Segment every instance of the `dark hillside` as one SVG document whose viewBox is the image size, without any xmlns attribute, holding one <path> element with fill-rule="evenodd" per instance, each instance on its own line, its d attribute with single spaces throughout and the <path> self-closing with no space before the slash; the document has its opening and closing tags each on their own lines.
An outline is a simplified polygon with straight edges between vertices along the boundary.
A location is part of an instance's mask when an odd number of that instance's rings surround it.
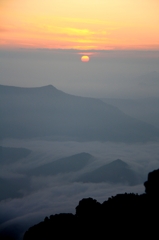
<svg viewBox="0 0 159 240">
<path fill-rule="evenodd" d="M 23 88 L 4 86 L 0 85 L 0 110 L 1 114 L 0 125 L 1 139 L 8 138 L 20 138 L 51 137 L 54 139 L 58 139 L 62 138 L 75 140 L 88 141 L 93 141 L 97 140 L 101 141 L 142 142 L 159 139 L 159 130 L 152 126 L 143 122 L 130 117 L 122 112 L 117 108 L 105 103 L 98 99 L 74 96 L 63 92 L 50 85 L 48 86 L 36 88 Z"/>
<path fill-rule="evenodd" d="M 146 194 L 139 195 L 132 193 L 119 194 L 110 198 L 102 204 L 91 198 L 86 198 L 81 200 L 76 208 L 76 212 L 75 215 L 71 214 L 57 214 L 45 218 L 44 221 L 30 228 L 25 234 L 23 240 L 30 240 L 35 239 L 44 240 L 52 239 L 55 237 L 61 239 L 65 238 L 74 239 L 78 237 L 80 239 L 84 237 L 87 239 L 102 239 L 103 237 L 115 239 L 118 238 L 126 239 L 130 238 L 144 239 L 148 238 L 151 239 L 155 239 L 158 234 L 158 224 L 157 217 L 159 213 L 158 203 L 159 197 L 158 185 L 159 181 L 159 170 L 149 173 L 148 179 L 144 184 L 146 188 L 145 190 Z"/>
</svg>

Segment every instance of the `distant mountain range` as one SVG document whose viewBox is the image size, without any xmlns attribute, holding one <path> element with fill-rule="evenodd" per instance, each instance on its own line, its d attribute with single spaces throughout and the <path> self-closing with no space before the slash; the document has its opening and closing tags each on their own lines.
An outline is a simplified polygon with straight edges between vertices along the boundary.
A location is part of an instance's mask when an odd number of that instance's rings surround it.
<svg viewBox="0 0 159 240">
<path fill-rule="evenodd" d="M 118 109 L 118 108 L 103 102 L 97 99 L 70 95 L 63 92 L 50 85 L 49 86 L 34 88 L 25 88 L 6 86 L 0 85 L 0 111 L 1 115 L 0 122 L 0 139 L 9 138 L 40 138 L 49 137 L 53 139 L 60 139 L 84 141 L 106 141 L 129 142 L 142 142 L 154 140 L 159 140 L 159 130 L 151 125 L 138 120 L 127 115 Z"/>
<path fill-rule="evenodd" d="M 106 103 L 116 107 L 126 114 L 139 120 L 143 121 L 152 125 L 158 128 L 159 130 L 159 97 L 157 98 L 150 98 L 132 99 L 122 99 L 106 98 L 100 99 Z"/>
<path fill-rule="evenodd" d="M 143 182 L 143 181 L 142 177 L 138 175 L 135 171 L 131 170 L 130 166 L 126 163 L 123 161 L 119 159 L 116 160 L 108 164 L 106 164 L 94 170 L 95 171 L 88 172 L 82 175 L 78 178 L 78 181 L 85 182 L 91 182 L 96 183 L 107 182 L 117 184 L 121 184 L 136 185 Z"/>
<path fill-rule="evenodd" d="M 18 148 L 8 147 L 4 147 L 0 146 L 0 164 L 7 164 L 12 163 L 28 156 L 31 152 L 31 150 L 23 148 Z"/>
<path fill-rule="evenodd" d="M 88 164 L 93 161 L 93 156 L 88 153 L 83 153 L 85 152 L 73 155 L 56 160 L 50 163 L 44 164 L 38 167 L 31 169 L 27 171 L 29 175 L 42 175 L 40 176 L 56 175 L 60 173 L 66 173 L 79 171 L 84 168 Z"/>
<path fill-rule="evenodd" d="M 48 163 L 44 163 L 41 165 L 36 167 L 36 166 L 27 169 L 19 170 L 17 168 L 17 173 L 14 169 L 14 175 L 16 172 L 18 176 L 13 176 L 8 173 L 7 177 L 1 176 L 0 179 L 0 186 L 1 192 L 0 201 L 9 198 L 21 198 L 25 194 L 31 192 L 31 181 L 32 177 L 36 176 L 40 177 L 41 176 L 45 177 L 50 176 L 55 176 L 59 174 L 61 175 L 69 173 L 73 174 L 67 180 L 71 182 L 96 183 L 100 183 L 104 182 L 116 184 L 121 184 L 136 185 L 142 183 L 144 179 L 141 173 L 139 174 L 133 170 L 132 170 L 130 166 L 122 160 L 118 159 L 107 164 L 104 164 L 92 171 L 90 169 L 90 164 L 98 160 L 90 154 L 85 152 L 80 153 L 58 159 Z M 7 164 L 15 164 L 15 162 L 24 158 L 28 161 L 27 156 L 28 158 L 31 151 L 29 149 L 19 148 L 0 147 L 0 166 L 3 168 Z M 77 173 L 76 175 L 73 173 Z"/>
<path fill-rule="evenodd" d="M 136 185 L 142 183 L 144 179 L 141 173 L 139 174 L 133 170 L 131 168 L 128 164 L 123 161 L 119 159 L 116 160 L 111 162 L 107 164 L 104 164 L 101 166 L 92 171 L 88 170 L 89 168 L 87 170 L 85 169 L 85 173 L 80 173 L 79 177 L 77 177 L 73 178 L 73 181 L 81 182 L 86 183 L 90 182 L 93 183 L 100 183 L 105 182 L 117 184 L 121 184 Z M 82 153 L 75 154 L 70 156 L 59 159 L 46 164 L 42 164 L 41 166 L 35 167 L 31 169 L 26 170 L 25 173 L 28 176 L 53 176 L 58 174 L 73 173 L 77 172 L 87 167 L 96 159 L 89 153 L 82 152 Z"/>
</svg>

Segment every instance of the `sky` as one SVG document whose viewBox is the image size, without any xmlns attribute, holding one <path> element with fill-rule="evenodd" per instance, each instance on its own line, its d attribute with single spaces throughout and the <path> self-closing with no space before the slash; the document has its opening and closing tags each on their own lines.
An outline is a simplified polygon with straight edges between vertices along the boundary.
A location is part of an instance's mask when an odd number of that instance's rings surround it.
<svg viewBox="0 0 159 240">
<path fill-rule="evenodd" d="M 50 84 L 65 92 L 76 95 L 92 97 L 140 98 L 149 97 L 158 97 L 159 83 L 159 73 L 158 69 L 159 63 L 159 0 L 115 0 L 111 1 L 103 0 L 60 0 L 56 1 L 50 0 L 0 0 L 0 84 L 7 85 L 25 87 L 36 87 L 48 85 Z M 87 56 L 87 61 L 80 62 L 81 60 L 82 56 Z"/>
<path fill-rule="evenodd" d="M 138 51 L 125 50 L 123 51 L 108 50 L 102 51 L 83 51 L 79 52 L 79 50 L 51 50 L 43 49 L 33 50 L 23 49 L 15 50 L 0 50 L 0 84 L 5 85 L 23 87 L 39 87 L 48 85 L 52 85 L 60 90 L 70 94 L 87 97 L 104 98 L 122 98 L 127 99 L 157 97 L 159 96 L 159 51 Z M 80 62 L 81 54 L 78 53 L 90 54 L 90 62 Z"/>
<path fill-rule="evenodd" d="M 159 96 L 159 0 L 62 0 L 0 0 L 0 84 L 12 86 L 27 87 L 38 87 L 50 84 L 67 93 L 83 96 L 103 98 L 146 98 Z M 109 184 L 88 184 L 84 186 L 78 183 L 54 185 L 57 179 L 46 178 L 43 186 L 41 179 L 32 179 L 33 192 L 20 199 L 10 199 L 0 203 L 0 220 L 6 220 L 4 226 L 11 225 L 15 222 L 33 225 L 42 220 L 46 215 L 62 212 L 73 212 L 80 199 L 91 196 L 102 202 L 111 196 L 125 191 L 143 193 L 144 191 L 143 185 L 134 187 L 113 186 Z M 158 143 L 146 145 L 133 145 L 91 143 L 58 143 L 23 141 L 7 140 L 0 143 L 2 146 L 15 147 L 27 147 L 36 151 L 43 149 L 44 153 L 38 155 L 38 160 L 51 159 L 54 154 L 60 157 L 83 151 L 88 152 L 106 161 L 112 161 L 119 158 L 127 162 L 131 162 L 135 169 L 142 167 L 146 171 L 150 171 L 158 167 Z M 1 170 L 1 175 L 12 176 L 15 169 L 13 165 Z M 85 62 L 81 62 L 81 56 L 89 56 L 90 60 Z M 29 165 L 34 158 L 31 158 L 25 163 Z M 24 164 L 16 165 L 17 169 L 21 168 Z M 22 230 L 26 231 L 28 225 Z"/>
<path fill-rule="evenodd" d="M 159 49 L 159 13 L 158 15 L 159 4 L 159 0 L 115 0 L 111 1 L 105 0 L 67 0 L 69 1 L 61 0 L 56 1 L 50 0 L 0 0 L 0 48 L 39 48 L 72 49 L 81 49 L 85 50 L 92 49 L 96 50 L 119 49 Z"/>
</svg>

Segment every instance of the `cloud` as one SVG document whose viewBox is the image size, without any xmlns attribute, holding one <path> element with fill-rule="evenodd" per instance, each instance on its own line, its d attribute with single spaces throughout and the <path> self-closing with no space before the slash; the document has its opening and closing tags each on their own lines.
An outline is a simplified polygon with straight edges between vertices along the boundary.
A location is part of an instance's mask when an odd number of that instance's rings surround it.
<svg viewBox="0 0 159 240">
<path fill-rule="evenodd" d="M 0 212 L 4 212 L 2 215 L 8 216 L 8 219 L 5 219 L 5 221 L 0 227 L 0 232 L 6 231 L 10 228 L 9 232 L 10 231 L 15 228 L 20 229 L 20 232 L 18 231 L 17 235 L 23 234 L 29 227 L 39 222 L 44 220 L 45 216 L 49 216 L 53 214 L 60 213 L 75 213 L 75 208 L 78 204 L 79 200 L 84 199 L 82 198 L 92 197 L 96 199 L 101 203 L 106 200 L 111 196 L 118 194 L 116 193 L 134 192 L 143 193 L 143 186 L 141 185 L 134 187 L 118 185 L 113 185 L 105 183 L 97 184 L 92 184 L 72 183 L 68 184 L 59 185 L 51 187 L 44 188 L 34 192 L 26 197 L 19 199 L 13 199 L 1 202 L 0 207 Z"/>
<path fill-rule="evenodd" d="M 98 183 L 100 184 L 73 182 L 77 174 L 70 173 L 62 175 L 42 177 L 30 177 L 30 187 L 28 191 L 24 192 L 23 197 L 19 198 L 6 199 L 0 202 L 0 232 L 9 231 L 16 228 L 21 230 L 17 232 L 17 238 L 23 235 L 26 230 L 31 226 L 43 220 L 47 216 L 58 213 L 65 212 L 75 213 L 75 208 L 81 199 L 91 197 L 96 199 L 101 203 L 110 197 L 120 193 L 144 193 L 144 188 L 143 184 L 135 186 L 121 185 L 122 184 L 116 185 L 108 183 Z M 146 177 L 148 172 L 158 168 L 159 158 L 159 152 L 158 143 L 134 144 L 130 144 L 103 142 L 61 142 L 42 140 L 19 140 L 7 139 L 0 143 L 0 145 L 8 147 L 24 147 L 32 150 L 32 154 L 26 158 L 13 164 L 2 170 L 7 172 L 5 176 L 0 169 L 0 176 L 4 177 L 12 178 L 23 177 L 18 175 L 20 171 L 27 169 L 68 156 L 82 152 L 87 152 L 91 154 L 95 157 L 95 161 L 88 167 L 90 171 L 102 165 L 115 160 L 119 158 L 128 163 L 133 169 L 139 173 L 144 173 Z"/>
<path fill-rule="evenodd" d="M 144 189 L 143 185 L 134 186 L 134 187 L 120 185 L 116 185 L 105 183 L 96 184 L 90 183 L 85 184 L 81 183 L 70 183 L 61 185 L 57 184 L 56 186 L 50 186 L 37 190 L 26 196 L 22 198 L 16 199 L 9 199 L 1 202 L 0 207 L 0 211 L 8 216 L 8 220 L 11 219 L 29 214 L 34 213 L 35 215 L 40 213 L 54 214 L 64 212 L 70 212 L 75 213 L 75 208 L 78 204 L 79 200 L 83 198 L 91 197 L 95 198 L 99 201 L 102 202 L 106 200 L 113 195 L 115 195 L 118 193 L 131 192 L 138 193 L 136 192 L 143 193 Z"/>
</svg>

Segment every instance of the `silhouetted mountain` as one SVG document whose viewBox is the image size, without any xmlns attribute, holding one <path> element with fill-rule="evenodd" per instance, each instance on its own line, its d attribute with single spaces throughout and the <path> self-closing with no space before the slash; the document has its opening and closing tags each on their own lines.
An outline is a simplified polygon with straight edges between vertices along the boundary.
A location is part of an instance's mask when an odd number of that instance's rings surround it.
<svg viewBox="0 0 159 240">
<path fill-rule="evenodd" d="M 157 217 L 159 213 L 158 203 L 159 199 L 158 182 L 159 184 L 159 169 L 149 174 L 146 184 L 146 194 L 142 194 L 140 195 L 131 193 L 119 194 L 110 198 L 102 203 L 102 204 L 91 198 L 85 198 L 79 201 L 75 215 L 71 214 L 61 214 L 51 215 L 49 218 L 45 217 L 44 221 L 30 228 L 25 232 L 23 240 L 40 239 L 38 240 L 46 239 L 46 240 L 54 238 L 54 235 L 60 239 L 67 238 L 74 240 L 75 236 L 82 240 L 83 236 L 86 239 L 101 239 L 105 236 L 114 239 L 118 238 L 125 239 L 131 238 L 144 239 L 148 238 L 151 239 L 156 239 L 158 232 L 158 224 Z M 119 164 L 119 161 L 118 161 L 113 164 Z M 153 187 L 153 191 L 149 190 Z M 153 185 L 157 186 L 154 189 Z M 122 162 L 120 164 L 126 165 Z"/>
<path fill-rule="evenodd" d="M 5 164 L 12 163 L 23 158 L 27 157 L 31 152 L 31 150 L 23 148 L 18 148 L 8 147 L 4 147 L 0 146 L 0 164 Z"/>
<path fill-rule="evenodd" d="M 60 173 L 64 173 L 75 172 L 80 170 L 86 166 L 86 165 L 92 161 L 93 161 L 93 156 L 87 153 L 83 153 L 76 154 L 68 157 L 62 158 L 47 164 L 45 164 L 36 168 L 29 170 L 28 173 L 32 175 L 55 175 Z"/>
<path fill-rule="evenodd" d="M 1 111 L 0 125 L 1 139 L 10 137 L 15 138 L 51 137 L 54 139 L 62 139 L 60 138 L 90 141 L 95 140 L 106 141 L 141 142 L 159 139 L 159 130 L 152 126 L 143 122 L 137 120 L 128 116 L 115 107 L 105 103 L 100 100 L 91 98 L 81 97 L 70 95 L 58 90 L 54 87 L 50 85 L 45 87 L 33 88 L 24 88 L 4 86 L 0 85 L 0 113 Z"/>
<path fill-rule="evenodd" d="M 155 170 L 151 172 L 148 174 L 148 178 L 146 182 L 144 184 L 145 188 L 145 192 L 150 196 L 154 195 L 152 196 L 156 197 L 159 196 L 159 169 L 158 169 L 156 170 Z"/>
<path fill-rule="evenodd" d="M 128 164 L 123 161 L 119 159 L 116 160 L 108 164 L 102 166 L 91 172 L 86 173 L 81 176 L 76 180 L 84 182 L 90 182 L 97 183 L 102 182 L 121 183 L 132 185 L 134 185 L 138 184 L 142 182 L 140 177 L 132 170 L 130 168 Z"/>
</svg>

